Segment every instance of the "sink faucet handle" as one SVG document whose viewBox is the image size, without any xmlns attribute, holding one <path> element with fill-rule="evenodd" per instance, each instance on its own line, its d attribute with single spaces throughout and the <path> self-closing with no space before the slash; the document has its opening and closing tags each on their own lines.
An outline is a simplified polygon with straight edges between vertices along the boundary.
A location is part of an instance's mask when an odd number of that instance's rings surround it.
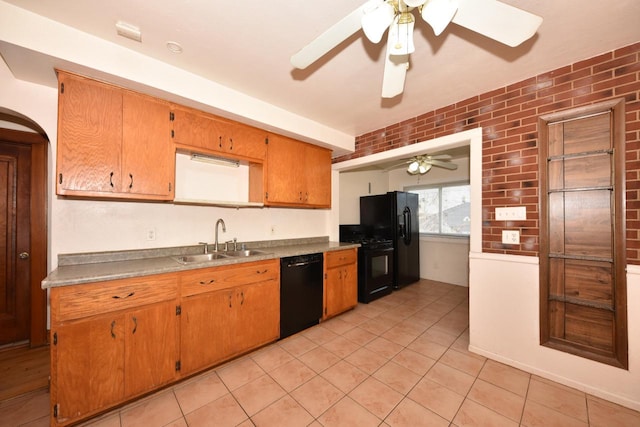
<svg viewBox="0 0 640 427">
<path fill-rule="evenodd" d="M 200 245 L 203 245 L 204 249 L 204 254 L 207 254 L 208 252 L 208 243 L 206 242 L 199 242 Z"/>
</svg>

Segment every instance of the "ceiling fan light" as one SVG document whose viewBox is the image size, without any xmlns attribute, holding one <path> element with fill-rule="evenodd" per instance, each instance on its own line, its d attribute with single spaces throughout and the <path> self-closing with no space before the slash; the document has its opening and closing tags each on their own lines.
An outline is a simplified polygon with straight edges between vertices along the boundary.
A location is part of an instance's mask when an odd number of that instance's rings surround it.
<svg viewBox="0 0 640 427">
<path fill-rule="evenodd" d="M 422 9 L 421 17 L 432 27 L 436 36 L 440 35 L 452 20 L 458 9 L 458 0 L 429 0 Z"/>
<path fill-rule="evenodd" d="M 426 1 L 427 0 L 404 0 L 404 2 L 407 6 L 412 7 L 419 7 L 423 5 Z"/>
<path fill-rule="evenodd" d="M 384 33 L 393 21 L 395 16 L 395 9 L 391 3 L 384 2 L 374 9 L 366 13 L 362 16 L 361 23 L 362 28 L 365 35 L 372 43 L 379 43 Z"/>
<path fill-rule="evenodd" d="M 392 44 L 389 51 L 389 55 L 405 55 L 413 53 L 415 50 L 413 39 L 413 32 L 415 20 L 413 16 L 410 12 L 403 12 L 398 17 L 396 21 L 389 27 L 390 35 L 390 41 L 393 40 Z"/>
<path fill-rule="evenodd" d="M 415 174 L 418 173 L 419 166 L 420 166 L 418 161 L 413 161 L 411 164 L 410 162 L 407 172 L 411 174 Z"/>
<path fill-rule="evenodd" d="M 432 167 L 432 165 L 428 163 L 424 162 L 421 162 L 418 170 L 420 174 L 424 174 L 428 172 Z"/>
</svg>

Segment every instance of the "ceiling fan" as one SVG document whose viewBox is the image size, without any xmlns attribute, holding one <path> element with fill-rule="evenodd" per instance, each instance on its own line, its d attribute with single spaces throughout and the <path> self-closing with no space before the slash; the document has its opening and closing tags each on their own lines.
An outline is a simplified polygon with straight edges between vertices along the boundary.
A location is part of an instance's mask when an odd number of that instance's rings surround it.
<svg viewBox="0 0 640 427">
<path fill-rule="evenodd" d="M 407 169 L 407 173 L 414 175 L 418 174 L 422 175 L 428 172 L 434 166 L 450 170 L 455 170 L 459 167 L 456 163 L 451 163 L 452 156 L 447 154 L 437 155 L 432 156 L 425 154 L 423 155 L 417 155 L 402 162 L 387 168 L 387 170 L 392 170 L 400 167 L 401 166 L 408 165 Z"/>
<path fill-rule="evenodd" d="M 417 9 L 421 18 L 432 27 L 436 36 L 442 33 L 450 22 L 461 26 L 512 47 L 517 46 L 534 35 L 542 21 L 541 17 L 496 0 L 369 0 L 336 23 L 291 57 L 291 63 L 295 68 L 304 69 L 319 59 L 343 41 L 361 29 L 371 42 L 378 43 L 388 28 L 388 37 L 382 88 L 382 98 L 393 98 L 403 92 L 406 74 L 409 67 L 409 55 L 414 52 L 413 37 L 413 30 L 415 19 L 413 12 Z"/>
</svg>

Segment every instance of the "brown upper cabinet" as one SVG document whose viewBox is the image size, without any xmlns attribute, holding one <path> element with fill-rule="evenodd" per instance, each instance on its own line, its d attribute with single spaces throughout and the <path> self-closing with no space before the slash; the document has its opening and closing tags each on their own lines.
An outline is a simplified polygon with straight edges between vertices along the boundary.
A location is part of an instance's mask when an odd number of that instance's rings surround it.
<svg viewBox="0 0 640 427">
<path fill-rule="evenodd" d="M 57 194 L 71 196 L 157 200 L 173 200 L 174 153 L 170 143 L 171 124 L 169 103 L 152 97 L 139 94 L 106 84 L 64 72 L 58 70 L 59 90 L 59 102 L 57 165 Z"/>
<path fill-rule="evenodd" d="M 270 135 L 268 144 L 265 179 L 265 205 L 327 208 L 331 207 L 331 150 L 298 141 L 279 135 Z"/>
<path fill-rule="evenodd" d="M 246 125 L 226 120 L 219 117 L 190 108 L 173 105 L 173 140 L 178 148 L 220 155 L 227 157 L 255 160 L 265 160 L 266 142 L 267 133 L 262 130 Z"/>
</svg>

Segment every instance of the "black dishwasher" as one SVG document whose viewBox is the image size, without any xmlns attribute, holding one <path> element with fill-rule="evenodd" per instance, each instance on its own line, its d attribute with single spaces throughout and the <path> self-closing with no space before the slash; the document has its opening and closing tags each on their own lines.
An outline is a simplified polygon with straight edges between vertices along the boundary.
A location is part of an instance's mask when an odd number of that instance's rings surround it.
<svg viewBox="0 0 640 427">
<path fill-rule="evenodd" d="M 323 253 L 312 254 L 281 258 L 280 312 L 280 339 L 284 338 L 317 324 L 322 316 L 323 300 Z"/>
</svg>

